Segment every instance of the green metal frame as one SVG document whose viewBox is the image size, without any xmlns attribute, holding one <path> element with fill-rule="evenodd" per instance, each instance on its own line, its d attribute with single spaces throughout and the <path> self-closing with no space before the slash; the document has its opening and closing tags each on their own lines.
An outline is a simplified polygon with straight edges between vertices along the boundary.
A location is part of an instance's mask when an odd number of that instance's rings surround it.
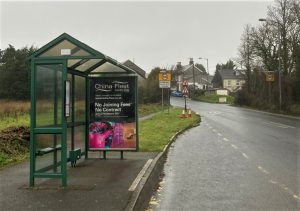
<svg viewBox="0 0 300 211">
<path fill-rule="evenodd" d="M 30 116 L 31 120 L 30 127 L 30 172 L 29 183 L 30 187 L 34 187 L 36 178 L 56 178 L 61 179 L 61 183 L 63 187 L 67 186 L 67 162 L 71 161 L 68 157 L 67 148 L 67 128 L 71 128 L 71 150 L 74 150 L 74 139 L 75 127 L 85 125 L 85 150 L 80 154 L 85 155 L 86 160 L 88 157 L 88 144 L 89 114 L 89 100 L 90 96 L 89 91 L 89 79 L 95 77 L 115 77 L 119 76 L 128 77 L 136 76 L 135 81 L 137 85 L 137 76 L 133 70 L 125 66 L 113 59 L 92 48 L 69 35 L 64 33 L 58 37 L 39 49 L 27 58 L 31 61 L 31 109 Z M 47 127 L 36 127 L 36 73 L 36 65 L 45 65 L 47 64 L 62 64 L 62 88 L 61 86 L 62 103 L 61 107 L 62 109 L 60 117 L 57 116 L 58 112 L 57 108 L 58 104 L 56 93 L 57 82 L 55 81 L 53 85 L 55 88 L 55 95 L 53 100 L 54 104 L 54 125 Z M 36 134 L 54 134 L 54 140 L 52 148 L 43 150 L 48 153 L 53 153 L 53 164 L 37 170 L 36 165 L 37 154 L 36 151 Z M 66 40 L 90 54 L 89 56 L 72 56 L 71 55 L 39 57 L 39 56 L 64 40 Z M 77 122 L 75 115 L 75 98 L 76 80 L 75 76 L 84 77 L 85 79 L 85 112 L 85 122 L 81 121 Z M 72 74 L 71 85 L 72 108 L 70 116 L 72 121 L 68 123 L 65 114 L 65 100 L 64 85 L 68 74 Z M 107 62 L 110 63 L 124 70 L 124 73 L 117 72 L 93 73 L 94 70 Z M 80 71 L 76 68 L 78 67 L 91 59 L 101 59 L 101 60 L 84 71 Z M 137 88 L 135 94 L 136 111 L 137 149 L 138 151 L 138 131 Z M 78 59 L 80 60 L 69 68 L 67 65 L 69 59 Z M 61 135 L 61 146 L 57 147 L 57 134 Z M 61 161 L 57 161 L 57 153 L 61 151 Z M 61 166 L 61 172 L 57 174 L 57 167 Z M 53 173 L 48 173 L 47 171 L 54 169 Z M 58 125 L 59 118 L 61 118 L 61 124 Z M 57 77 L 57 73 L 55 73 L 55 80 Z M 121 156 L 123 159 L 123 152 L 121 152 Z"/>
</svg>

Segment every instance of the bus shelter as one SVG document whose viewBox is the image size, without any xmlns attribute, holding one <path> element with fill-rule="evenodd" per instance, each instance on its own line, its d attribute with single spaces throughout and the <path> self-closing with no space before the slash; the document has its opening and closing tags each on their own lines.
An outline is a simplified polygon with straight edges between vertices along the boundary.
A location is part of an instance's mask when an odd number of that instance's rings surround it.
<svg viewBox="0 0 300 211">
<path fill-rule="evenodd" d="M 67 186 L 67 172 L 68 162 L 75 166 L 77 160 L 83 156 L 87 160 L 90 151 L 120 151 L 123 157 L 123 151 L 134 151 L 138 150 L 137 82 L 137 76 L 134 71 L 109 57 L 81 42 L 69 35 L 64 33 L 35 52 L 29 58 L 31 62 L 31 114 L 30 137 L 30 187 L 34 187 L 36 178 L 54 178 L 61 179 L 62 186 Z"/>
</svg>

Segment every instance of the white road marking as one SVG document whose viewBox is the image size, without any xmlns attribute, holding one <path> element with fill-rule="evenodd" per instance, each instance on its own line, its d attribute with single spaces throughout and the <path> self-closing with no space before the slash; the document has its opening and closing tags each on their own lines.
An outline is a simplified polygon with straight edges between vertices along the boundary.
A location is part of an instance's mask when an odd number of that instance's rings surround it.
<svg viewBox="0 0 300 211">
<path fill-rule="evenodd" d="M 248 155 L 244 153 L 241 154 L 247 159 L 249 159 Z"/>
<path fill-rule="evenodd" d="M 270 121 L 270 123 L 271 123 L 285 127 L 291 128 L 295 128 L 295 127 L 288 125 L 280 123 Z"/>
<path fill-rule="evenodd" d="M 223 138 L 224 141 L 228 142 L 229 140 L 227 138 Z"/>
<path fill-rule="evenodd" d="M 272 126 L 286 129 L 289 128 L 295 128 L 295 127 L 283 124 L 269 121 L 270 122 L 262 122 L 262 123 Z"/>
<path fill-rule="evenodd" d="M 145 164 L 144 166 L 135 179 L 129 188 L 128 191 L 134 191 L 142 178 L 144 175 L 146 171 L 149 167 L 153 159 L 149 159 Z"/>
<path fill-rule="evenodd" d="M 235 149 L 239 148 L 236 146 L 237 145 L 232 144 L 230 145 Z"/>
<path fill-rule="evenodd" d="M 250 118 L 238 116 L 236 117 L 243 119 L 250 120 Z"/>
<path fill-rule="evenodd" d="M 262 167 L 258 165 L 257 168 L 262 172 L 265 174 L 270 174 L 267 170 Z"/>
<path fill-rule="evenodd" d="M 213 132 L 218 132 L 214 129 L 212 129 Z"/>
<path fill-rule="evenodd" d="M 218 136 L 222 136 L 222 134 L 220 133 L 218 133 Z"/>
<path fill-rule="evenodd" d="M 268 181 L 273 184 L 277 184 L 278 182 L 274 180 L 273 181 L 272 179 Z"/>
</svg>

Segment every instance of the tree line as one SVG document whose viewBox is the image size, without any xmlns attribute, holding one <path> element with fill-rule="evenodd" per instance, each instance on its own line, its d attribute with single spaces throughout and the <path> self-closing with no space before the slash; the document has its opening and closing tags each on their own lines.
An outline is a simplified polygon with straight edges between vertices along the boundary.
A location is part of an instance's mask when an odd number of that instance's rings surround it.
<svg viewBox="0 0 300 211">
<path fill-rule="evenodd" d="M 263 22 L 258 22 L 257 26 L 246 25 L 243 32 L 239 49 L 239 55 L 235 62 L 245 70 L 246 80 L 245 87 L 237 94 L 236 102 L 239 104 L 274 110 L 279 109 L 290 111 L 292 104 L 300 104 L 300 1 L 296 0 L 276 0 L 274 5 L 268 7 L 268 11 L 265 17 L 258 17 Z M 266 70 L 275 75 L 275 82 L 266 82 L 265 77 Z M 282 99 L 280 108 L 279 92 L 280 86 Z M 281 78 L 281 84 L 278 82 Z"/>
<path fill-rule="evenodd" d="M 12 45 L 8 45 L 10 46 L 4 50 L 0 50 L 0 99 L 26 100 L 29 100 L 30 96 L 30 61 L 26 58 L 37 49 L 33 46 L 29 47 L 24 47 L 20 49 L 15 49 Z"/>
</svg>

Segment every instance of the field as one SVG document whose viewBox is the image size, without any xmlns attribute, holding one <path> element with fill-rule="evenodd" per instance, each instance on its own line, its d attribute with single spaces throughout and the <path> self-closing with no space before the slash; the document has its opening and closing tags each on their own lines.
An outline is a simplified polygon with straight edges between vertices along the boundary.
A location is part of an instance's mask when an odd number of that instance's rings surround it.
<svg viewBox="0 0 300 211">
<path fill-rule="evenodd" d="M 30 106 L 30 102 L 16 101 L 12 101 L 0 100 L 0 131 L 6 128 L 14 126 L 29 126 L 30 118 L 29 119 Z"/>
</svg>

